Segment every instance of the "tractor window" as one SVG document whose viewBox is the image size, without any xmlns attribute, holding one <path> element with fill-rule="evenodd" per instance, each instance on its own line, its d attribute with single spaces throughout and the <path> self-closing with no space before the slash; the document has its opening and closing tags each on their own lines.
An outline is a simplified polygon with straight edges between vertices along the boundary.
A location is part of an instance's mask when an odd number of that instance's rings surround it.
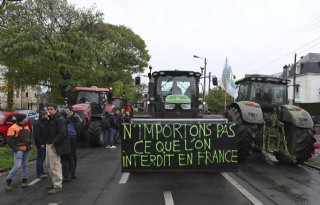
<svg viewBox="0 0 320 205">
<path fill-rule="evenodd" d="M 240 85 L 238 89 L 238 94 L 237 101 L 247 100 L 248 90 L 248 85 L 250 84 L 246 83 L 244 83 Z"/>
<path fill-rule="evenodd" d="M 99 93 L 97 92 L 80 91 L 79 91 L 78 94 L 77 99 L 77 103 L 99 103 Z"/>
<path fill-rule="evenodd" d="M 179 94 L 186 95 L 190 97 L 196 94 L 196 81 L 194 77 L 182 76 L 160 76 L 158 80 L 157 91 L 157 92 L 160 96 L 164 96 L 172 94 Z"/>
<path fill-rule="evenodd" d="M 251 100 L 252 100 L 260 104 L 284 104 L 286 99 L 285 97 L 286 95 L 286 85 L 282 84 L 278 84 L 262 82 L 253 82 L 250 97 L 251 95 Z"/>
</svg>

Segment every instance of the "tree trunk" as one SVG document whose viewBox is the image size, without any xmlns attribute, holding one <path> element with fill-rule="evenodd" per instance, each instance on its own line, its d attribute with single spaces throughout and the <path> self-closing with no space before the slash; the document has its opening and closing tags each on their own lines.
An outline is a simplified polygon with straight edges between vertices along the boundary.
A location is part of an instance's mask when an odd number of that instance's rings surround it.
<svg viewBox="0 0 320 205">
<path fill-rule="evenodd" d="M 13 102 L 14 90 L 10 89 L 7 94 L 7 107 L 9 111 L 13 111 L 13 105 L 14 103 Z"/>
</svg>

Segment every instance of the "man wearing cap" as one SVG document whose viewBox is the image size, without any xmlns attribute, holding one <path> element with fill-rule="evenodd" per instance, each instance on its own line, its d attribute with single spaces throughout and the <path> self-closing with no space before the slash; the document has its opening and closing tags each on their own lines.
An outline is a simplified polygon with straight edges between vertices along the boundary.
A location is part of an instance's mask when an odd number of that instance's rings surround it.
<svg viewBox="0 0 320 205">
<path fill-rule="evenodd" d="M 35 121 L 33 125 L 33 129 L 34 139 L 37 150 L 36 169 L 37 178 L 44 179 L 48 176 L 44 172 L 43 165 L 44 159 L 45 161 L 46 149 L 45 137 L 46 133 L 46 124 L 48 120 L 48 113 L 46 109 L 41 109 L 39 112 L 39 119 Z"/>
<path fill-rule="evenodd" d="M 7 135 L 8 139 L 7 139 L 9 147 L 14 151 L 14 164 L 6 179 L 7 186 L 7 190 L 10 191 L 12 190 L 12 186 L 11 186 L 13 178 L 18 170 L 19 170 L 22 165 L 22 188 L 26 188 L 27 186 L 28 174 L 28 164 L 31 146 L 32 146 L 31 141 L 31 133 L 28 126 L 27 125 L 28 120 L 26 115 L 24 114 L 18 114 L 16 117 L 16 123 L 11 126 L 8 130 Z"/>
</svg>

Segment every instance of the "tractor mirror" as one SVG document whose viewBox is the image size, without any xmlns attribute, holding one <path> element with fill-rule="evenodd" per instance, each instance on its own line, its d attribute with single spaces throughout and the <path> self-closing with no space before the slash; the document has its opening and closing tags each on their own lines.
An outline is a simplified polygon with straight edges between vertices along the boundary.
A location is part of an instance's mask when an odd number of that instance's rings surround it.
<svg viewBox="0 0 320 205">
<path fill-rule="evenodd" d="M 141 83 L 141 78 L 142 77 L 138 76 L 136 77 L 135 78 L 135 85 L 140 85 Z"/>
<path fill-rule="evenodd" d="M 215 86 L 219 85 L 218 84 L 218 80 L 216 76 L 212 77 L 212 84 Z"/>
</svg>

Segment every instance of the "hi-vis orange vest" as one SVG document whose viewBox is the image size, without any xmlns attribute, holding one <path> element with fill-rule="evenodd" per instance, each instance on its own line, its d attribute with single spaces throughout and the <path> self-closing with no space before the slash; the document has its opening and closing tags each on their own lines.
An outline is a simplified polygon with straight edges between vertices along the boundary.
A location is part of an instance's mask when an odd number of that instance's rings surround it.
<svg viewBox="0 0 320 205">
<path fill-rule="evenodd" d="M 17 138 L 18 136 L 19 131 L 22 129 L 22 126 L 20 126 L 15 123 L 16 124 L 13 124 L 8 130 L 7 135 L 8 139 L 10 137 Z M 22 151 L 26 151 L 27 149 L 28 148 L 24 145 L 20 146 L 18 146 L 18 150 Z M 29 127 L 28 126 L 24 126 L 24 129 L 30 131 Z"/>
</svg>

